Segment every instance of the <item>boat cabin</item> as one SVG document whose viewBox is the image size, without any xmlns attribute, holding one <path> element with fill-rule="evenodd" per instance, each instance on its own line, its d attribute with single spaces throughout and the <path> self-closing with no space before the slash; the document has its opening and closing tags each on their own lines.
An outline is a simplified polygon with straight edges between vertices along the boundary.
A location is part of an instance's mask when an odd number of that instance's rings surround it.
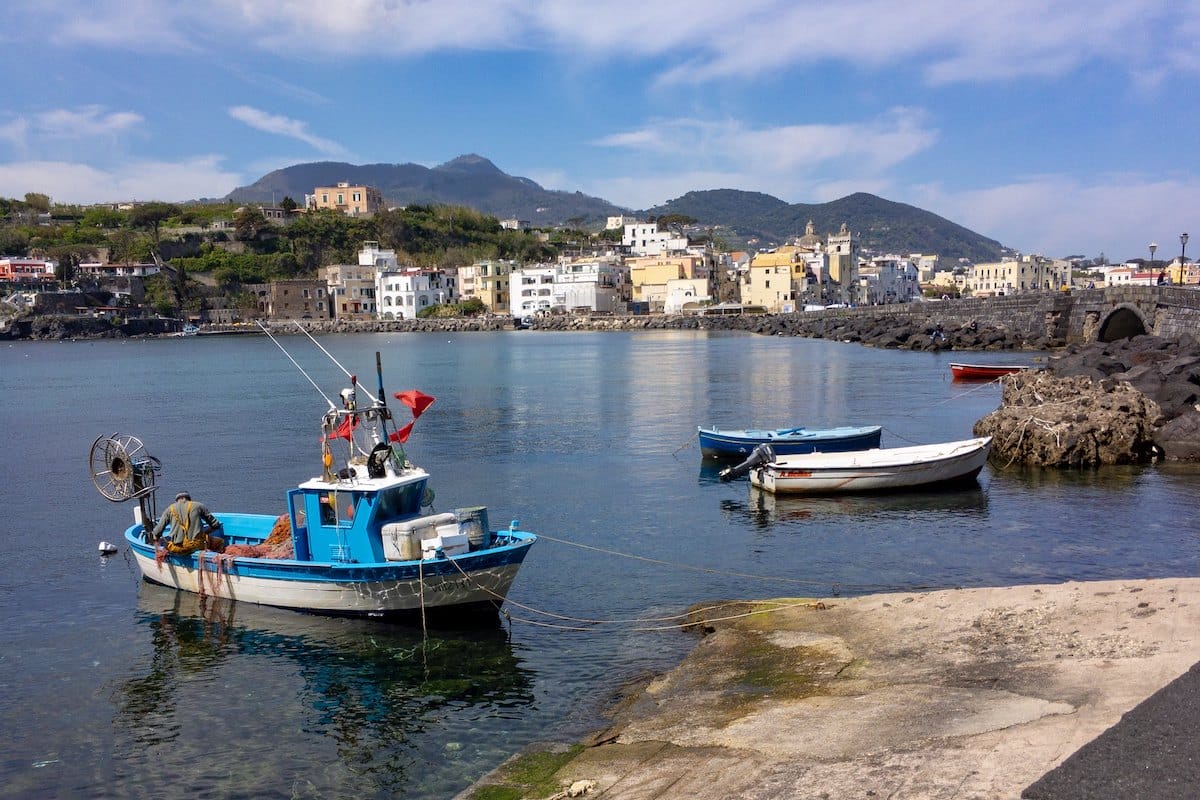
<svg viewBox="0 0 1200 800">
<path fill-rule="evenodd" d="M 384 525 L 419 518 L 429 476 L 422 468 L 408 467 L 397 474 L 380 477 L 314 478 L 288 491 L 288 502 L 292 523 L 292 534 L 296 560 L 303 561 L 350 563 L 377 563 L 387 561 L 382 534 Z"/>
</svg>

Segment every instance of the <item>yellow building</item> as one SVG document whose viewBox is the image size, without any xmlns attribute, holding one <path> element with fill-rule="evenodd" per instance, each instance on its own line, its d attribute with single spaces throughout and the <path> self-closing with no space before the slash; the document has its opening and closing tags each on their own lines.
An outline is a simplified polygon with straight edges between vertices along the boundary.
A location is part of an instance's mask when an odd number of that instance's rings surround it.
<svg viewBox="0 0 1200 800">
<path fill-rule="evenodd" d="M 744 306 L 760 306 L 772 312 L 795 311 L 796 298 L 807 284 L 806 259 L 807 250 L 801 247 L 789 245 L 780 247 L 772 251 L 755 254 L 748 268 L 742 288 L 741 301 Z"/>
<path fill-rule="evenodd" d="M 362 216 L 371 215 L 384 209 L 382 196 L 378 189 L 363 185 L 351 185 L 346 182 L 340 182 L 334 187 L 316 187 L 311 195 L 306 198 L 307 207 L 314 210 L 331 209 L 352 216 Z"/>
<path fill-rule="evenodd" d="M 510 283 L 514 262 L 502 260 L 484 260 L 458 269 L 459 290 L 463 298 L 478 298 L 491 313 L 506 315 L 510 314 Z"/>
<path fill-rule="evenodd" d="M 628 258 L 625 263 L 629 270 L 631 293 L 631 301 L 635 303 L 646 303 L 650 312 L 655 313 L 664 311 L 668 295 L 668 282 L 681 279 L 697 279 L 708 280 L 710 271 L 703 257 L 698 255 L 655 255 Z"/>
<path fill-rule="evenodd" d="M 1068 261 L 1032 255 L 1024 255 L 1017 258 L 1006 259 L 1000 262 L 976 264 L 972 270 L 968 283 L 972 296 L 996 296 L 1035 291 L 1053 291 L 1070 284 L 1070 266 Z"/>
<path fill-rule="evenodd" d="M 376 315 L 376 270 L 375 266 L 355 265 L 331 265 L 321 269 L 320 273 L 326 284 L 335 319 L 344 320 L 367 320 L 374 319 Z"/>
</svg>

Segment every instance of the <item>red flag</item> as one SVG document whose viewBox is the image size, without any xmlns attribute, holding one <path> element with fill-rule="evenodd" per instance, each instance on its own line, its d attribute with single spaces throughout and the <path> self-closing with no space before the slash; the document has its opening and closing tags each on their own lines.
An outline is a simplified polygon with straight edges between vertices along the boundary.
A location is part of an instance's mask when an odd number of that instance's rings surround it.
<svg viewBox="0 0 1200 800">
<path fill-rule="evenodd" d="M 358 424 L 358 420 L 357 415 L 351 415 L 345 417 L 342 422 L 336 430 L 327 436 L 327 440 L 331 440 L 339 438 L 352 439 L 352 433 Z"/>
<path fill-rule="evenodd" d="M 396 393 L 395 397 L 412 410 L 414 420 L 420 416 L 437 398 L 423 393 L 417 390 L 409 390 L 402 392 Z"/>
<path fill-rule="evenodd" d="M 414 422 L 411 422 L 406 425 L 395 432 L 389 435 L 389 441 L 397 441 L 401 443 L 406 443 L 413 428 Z"/>
<path fill-rule="evenodd" d="M 410 390 L 396 393 L 395 397 L 412 410 L 413 421 L 388 436 L 390 441 L 397 441 L 401 443 L 406 443 L 411 433 L 415 420 L 434 402 L 436 398 L 416 390 Z"/>
</svg>

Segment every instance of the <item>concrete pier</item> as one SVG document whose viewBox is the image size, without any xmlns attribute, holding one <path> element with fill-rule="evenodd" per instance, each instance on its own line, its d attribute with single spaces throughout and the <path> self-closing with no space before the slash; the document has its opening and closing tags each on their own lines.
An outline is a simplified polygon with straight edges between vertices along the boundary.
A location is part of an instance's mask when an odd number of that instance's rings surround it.
<svg viewBox="0 0 1200 800">
<path fill-rule="evenodd" d="M 696 613 L 695 622 L 707 632 L 683 663 L 630 695 L 610 726 L 531 786 L 522 762 L 554 752 L 554 747 L 517 757 L 461 796 L 549 797 L 572 787 L 605 800 L 688 800 L 804 798 L 1018 798 L 1037 784 L 1026 796 L 1062 800 L 1090 796 L 1072 793 L 1073 780 L 1055 780 L 1053 771 L 1169 683 L 1176 695 L 1193 696 L 1191 684 L 1172 683 L 1200 660 L 1200 578 L 1094 582 L 875 595 L 818 602 L 792 599 L 725 605 Z M 1159 702 L 1130 717 L 1139 730 L 1169 729 L 1176 737 L 1172 758 L 1163 755 L 1161 741 L 1126 735 L 1119 756 L 1084 768 L 1107 798 L 1200 796 L 1196 773 L 1200 752 L 1192 720 L 1170 725 L 1177 703 Z M 1120 792 L 1121 775 L 1138 774 L 1137 795 Z"/>
</svg>

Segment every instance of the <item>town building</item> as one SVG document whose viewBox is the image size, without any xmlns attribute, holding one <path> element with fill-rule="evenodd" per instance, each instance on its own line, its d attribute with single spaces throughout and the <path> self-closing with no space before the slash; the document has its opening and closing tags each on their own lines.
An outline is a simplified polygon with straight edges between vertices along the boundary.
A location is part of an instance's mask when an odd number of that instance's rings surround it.
<svg viewBox="0 0 1200 800">
<path fill-rule="evenodd" d="M 77 278 L 85 278 L 100 282 L 113 278 L 126 277 L 143 278 L 160 273 L 161 269 L 157 263 L 119 263 L 97 262 L 83 262 L 78 265 L 75 270 Z"/>
<path fill-rule="evenodd" d="M 15 257 L 2 257 L 0 261 L 0 283 L 14 285 L 42 286 L 56 282 L 57 262 L 52 260 Z"/>
<path fill-rule="evenodd" d="M 972 296 L 999 296 L 1034 291 L 1052 291 L 1071 284 L 1070 262 L 1062 259 L 1051 259 L 1035 255 L 1023 255 L 1018 257 L 1010 257 L 998 262 L 976 264 L 971 270 L 968 285 Z"/>
<path fill-rule="evenodd" d="M 274 281 L 269 284 L 266 295 L 259 298 L 260 310 L 270 319 L 297 319 L 332 320 L 334 316 L 329 290 L 325 281 L 317 279 L 292 279 Z"/>
<path fill-rule="evenodd" d="M 483 260 L 470 265 L 458 267 L 458 289 L 463 298 L 478 298 L 492 314 L 508 314 L 510 310 L 510 295 L 509 286 L 511 273 L 515 266 L 515 262 L 504 260 Z"/>
<path fill-rule="evenodd" d="M 628 253 L 635 256 L 643 256 L 656 255 L 686 250 L 688 245 L 687 237 L 680 237 L 669 231 L 660 231 L 656 223 L 647 223 L 637 222 L 624 224 L 622 244 Z"/>
<path fill-rule="evenodd" d="M 376 270 L 375 266 L 355 265 L 332 265 L 321 268 L 320 273 L 325 282 L 333 307 L 333 315 L 336 320 L 367 320 L 374 319 L 376 314 Z"/>
<path fill-rule="evenodd" d="M 745 272 L 741 290 L 741 301 L 743 305 L 761 307 L 773 312 L 782 313 L 797 311 L 797 299 L 804 300 L 809 285 L 816 282 L 820 276 L 810 273 L 809 260 L 815 258 L 823 265 L 823 257 L 797 245 L 785 245 L 775 249 L 755 254 Z"/>
<path fill-rule="evenodd" d="M 555 280 L 555 301 L 568 311 L 588 311 L 600 313 L 616 313 L 624 311 L 630 295 L 629 272 L 621 259 L 615 256 L 608 255 L 567 261 L 559 265 Z"/>
<path fill-rule="evenodd" d="M 710 281 L 710 268 L 704 256 L 693 254 L 678 254 L 670 255 L 664 253 L 626 259 L 631 289 L 631 302 L 651 313 L 664 312 L 668 295 L 668 282 L 681 279 Z"/>
<path fill-rule="evenodd" d="M 555 278 L 557 270 L 556 266 L 539 266 L 514 269 L 511 273 L 510 290 L 510 314 L 516 319 L 556 310 L 555 294 Z M 566 307 L 559 305 L 557 310 L 566 311 Z"/>
<path fill-rule="evenodd" d="M 921 294 L 918 265 L 914 261 L 895 255 L 887 255 L 873 258 L 859 270 L 860 284 L 860 295 L 866 304 L 886 304 L 911 302 L 919 298 Z"/>
<path fill-rule="evenodd" d="M 384 209 L 383 198 L 378 189 L 364 185 L 352 185 L 346 182 L 340 182 L 334 187 L 316 187 L 311 195 L 305 195 L 305 206 L 311 210 L 332 209 L 350 216 L 368 216 Z"/>
<path fill-rule="evenodd" d="M 376 295 L 379 318 L 384 320 L 401 319 L 415 319 L 420 311 L 433 306 L 454 302 L 458 299 L 453 279 L 440 269 L 421 269 L 414 267 L 378 268 L 376 282 Z"/>
</svg>

